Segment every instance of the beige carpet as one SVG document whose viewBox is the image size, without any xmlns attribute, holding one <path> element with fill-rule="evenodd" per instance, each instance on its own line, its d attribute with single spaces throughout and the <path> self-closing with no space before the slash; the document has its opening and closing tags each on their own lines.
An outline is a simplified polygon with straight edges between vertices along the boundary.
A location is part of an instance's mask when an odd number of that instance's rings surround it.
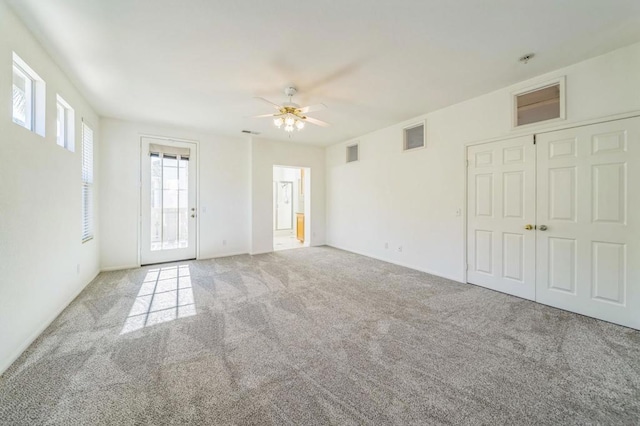
<svg viewBox="0 0 640 426">
<path fill-rule="evenodd" d="M 100 274 L 0 379 L 0 423 L 11 425 L 263 424 L 638 424 L 640 420 L 640 333 L 470 285 L 458 283 L 331 248 L 321 247 L 258 255 L 189 262 Z"/>
</svg>

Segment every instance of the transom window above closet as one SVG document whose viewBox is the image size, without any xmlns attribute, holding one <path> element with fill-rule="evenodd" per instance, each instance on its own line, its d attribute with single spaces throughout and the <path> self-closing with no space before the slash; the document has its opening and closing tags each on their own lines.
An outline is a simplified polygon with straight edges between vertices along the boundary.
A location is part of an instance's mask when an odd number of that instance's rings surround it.
<svg viewBox="0 0 640 426">
<path fill-rule="evenodd" d="M 514 113 L 514 127 L 518 127 L 537 123 L 545 121 L 561 119 L 565 119 L 564 101 L 565 97 L 564 84 L 564 78 L 561 78 L 519 91 L 513 94 Z"/>
</svg>

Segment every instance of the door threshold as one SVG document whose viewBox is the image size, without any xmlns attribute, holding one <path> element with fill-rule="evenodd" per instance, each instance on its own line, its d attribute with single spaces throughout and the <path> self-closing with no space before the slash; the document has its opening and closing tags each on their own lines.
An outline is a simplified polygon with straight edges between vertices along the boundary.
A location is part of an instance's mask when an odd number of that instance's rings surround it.
<svg viewBox="0 0 640 426">
<path fill-rule="evenodd" d="M 188 259 L 183 259 L 166 261 L 151 263 L 143 264 L 139 265 L 142 267 L 149 266 L 166 264 L 180 262 L 186 261 L 197 260 L 196 258 L 186 258 Z"/>
</svg>

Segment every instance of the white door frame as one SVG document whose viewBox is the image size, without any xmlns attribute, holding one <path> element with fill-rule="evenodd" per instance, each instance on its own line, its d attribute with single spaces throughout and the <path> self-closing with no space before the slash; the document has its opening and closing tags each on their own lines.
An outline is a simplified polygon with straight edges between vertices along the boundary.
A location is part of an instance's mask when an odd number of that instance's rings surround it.
<svg viewBox="0 0 640 426">
<path fill-rule="evenodd" d="M 541 122 L 540 127 L 535 127 L 515 130 L 508 135 L 465 143 L 462 148 L 463 150 L 463 159 L 462 163 L 464 170 L 464 188 L 462 214 L 463 240 L 462 251 L 462 258 L 463 282 L 468 284 L 468 275 L 467 270 L 468 266 L 467 249 L 467 238 L 468 229 L 467 222 L 468 218 L 467 211 L 468 183 L 468 171 L 467 164 L 469 160 L 468 155 L 468 147 L 470 146 L 502 141 L 514 138 L 514 137 L 546 133 L 607 122 L 621 120 L 640 116 L 640 110 L 617 114 L 594 119 L 585 120 L 571 123 L 565 123 L 550 125 L 545 125 Z"/>
<path fill-rule="evenodd" d="M 143 151 L 143 138 L 150 138 L 168 142 L 175 142 L 190 143 L 195 145 L 196 157 L 196 182 L 195 197 L 196 215 L 195 219 L 196 227 L 195 239 L 196 249 L 196 259 L 200 259 L 200 205 L 199 201 L 200 197 L 200 166 L 199 141 L 190 139 L 178 138 L 173 138 L 151 134 L 138 133 L 139 141 L 138 147 L 139 149 L 139 160 L 138 164 L 139 170 L 138 182 L 139 188 L 138 206 L 137 216 L 138 214 L 137 229 L 137 266 L 140 267 L 142 263 L 141 257 L 142 247 L 142 215 L 143 189 L 142 185 L 143 181 L 143 170 L 142 161 L 144 161 Z"/>
</svg>

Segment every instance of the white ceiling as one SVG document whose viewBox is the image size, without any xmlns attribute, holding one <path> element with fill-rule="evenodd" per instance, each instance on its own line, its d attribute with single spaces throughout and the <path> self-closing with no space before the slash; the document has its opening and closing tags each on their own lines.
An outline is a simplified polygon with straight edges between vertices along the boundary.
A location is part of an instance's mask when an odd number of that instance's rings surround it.
<svg viewBox="0 0 640 426">
<path fill-rule="evenodd" d="M 275 129 L 270 119 L 250 119 L 246 116 L 273 112 L 268 106 L 252 99 L 256 95 L 278 102 L 284 101 L 283 88 L 292 83 L 300 90 L 294 101 L 303 105 L 322 102 L 330 108 L 309 115 L 333 124 L 328 129 L 310 126 L 294 134 L 292 141 L 326 145 L 351 138 L 538 75 L 640 40 L 640 0 L 405 0 L 387 1 L 341 0 L 287 1 L 237 0 L 233 1 L 191 0 L 6 0 L 52 55 L 102 116 L 193 127 L 218 133 L 239 136 L 242 129 L 257 131 L 267 138 L 288 140 L 285 132 Z M 518 56 L 535 51 L 536 57 L 527 65 L 519 64 Z"/>
</svg>

